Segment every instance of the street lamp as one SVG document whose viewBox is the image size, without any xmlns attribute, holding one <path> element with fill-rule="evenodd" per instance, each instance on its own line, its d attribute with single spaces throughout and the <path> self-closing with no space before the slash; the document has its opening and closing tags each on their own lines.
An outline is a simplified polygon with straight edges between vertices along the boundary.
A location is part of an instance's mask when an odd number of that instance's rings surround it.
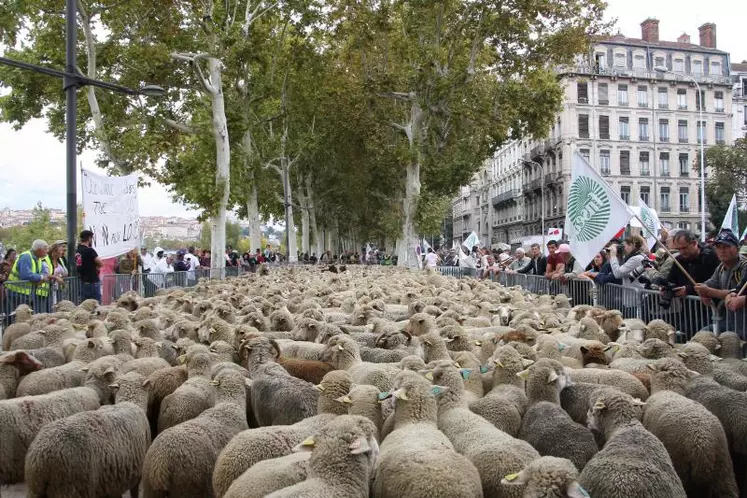
<svg viewBox="0 0 747 498">
<path fill-rule="evenodd" d="M 544 174 L 544 166 L 534 160 L 522 159 L 522 162 L 535 165 L 540 168 L 541 176 L 541 225 L 542 245 L 542 249 L 544 252 L 546 245 L 545 217 L 545 202 L 544 191 L 545 187 Z"/>
<path fill-rule="evenodd" d="M 705 242 L 706 238 L 706 224 L 705 201 L 705 167 L 704 144 L 704 131 L 705 123 L 703 120 L 703 110 L 704 106 L 703 97 L 698 83 L 693 76 L 685 74 L 684 77 L 695 84 L 698 93 L 699 111 L 699 123 L 700 155 L 700 187 L 701 241 Z M 679 75 L 663 66 L 658 66 L 654 68 L 656 72 L 663 74 L 668 74 Z"/>
<path fill-rule="evenodd" d="M 91 79 L 81 74 L 76 68 L 76 56 L 77 26 L 76 22 L 77 10 L 76 0 L 66 0 L 66 65 L 64 71 L 35 65 L 0 57 L 0 64 L 51 76 L 63 79 L 63 88 L 66 95 L 66 214 L 68 248 L 67 253 L 68 261 L 72 262 L 76 251 L 77 229 L 77 175 L 76 171 L 77 153 L 76 147 L 77 129 L 77 89 L 86 86 L 93 86 L 133 96 L 162 97 L 167 92 L 162 88 L 155 85 L 148 85 L 136 90 L 112 83 Z M 71 274 L 75 267 L 71 264 Z"/>
</svg>

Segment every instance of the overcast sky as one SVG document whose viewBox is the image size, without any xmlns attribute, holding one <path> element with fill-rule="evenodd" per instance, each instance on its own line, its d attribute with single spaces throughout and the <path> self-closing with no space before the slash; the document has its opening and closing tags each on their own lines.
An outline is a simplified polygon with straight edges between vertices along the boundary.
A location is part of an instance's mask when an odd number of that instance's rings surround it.
<svg viewBox="0 0 747 498">
<path fill-rule="evenodd" d="M 0 124 L 0 208 L 7 206 L 13 209 L 31 208 L 38 200 L 48 207 L 65 208 L 65 145 L 46 132 L 46 123 L 34 120 L 18 132 L 6 124 Z M 707 21 L 717 24 L 717 48 L 730 52 L 732 63 L 747 60 L 747 44 L 744 40 L 745 20 L 747 16 L 747 0 L 711 0 L 707 2 L 691 0 L 608 0 L 609 6 L 606 17 L 618 19 L 617 28 L 628 37 L 641 38 L 640 24 L 647 16 L 660 19 L 660 39 L 673 41 L 684 32 L 688 33 L 694 43 L 698 43 L 698 27 Z M 158 215 L 191 216 L 196 214 L 173 202 L 165 188 L 159 185 L 140 189 L 139 198 L 140 214 L 146 216 Z M 84 168 L 95 170 L 94 162 L 95 154 L 88 150 L 78 158 Z"/>
</svg>

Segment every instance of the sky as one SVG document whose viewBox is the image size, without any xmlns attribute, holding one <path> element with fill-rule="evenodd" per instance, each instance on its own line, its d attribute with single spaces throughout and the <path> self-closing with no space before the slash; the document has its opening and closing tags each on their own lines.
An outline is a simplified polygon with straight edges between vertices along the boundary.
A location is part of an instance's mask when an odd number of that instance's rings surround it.
<svg viewBox="0 0 747 498">
<path fill-rule="evenodd" d="M 46 123 L 35 119 L 19 131 L 13 130 L 9 125 L 0 123 L 0 208 L 7 207 L 18 209 L 30 208 L 38 201 L 51 208 L 65 208 L 65 145 L 46 132 Z M 607 19 L 617 18 L 617 25 L 613 32 L 619 30 L 628 37 L 641 38 L 640 22 L 649 17 L 659 19 L 660 40 L 674 41 L 683 31 L 689 34 L 694 43 L 698 43 L 698 27 L 707 21 L 717 25 L 717 48 L 730 52 L 732 63 L 747 60 L 747 45 L 744 41 L 744 22 L 747 17 L 747 0 L 711 0 L 707 2 L 691 0 L 608 0 Z M 139 190 L 139 207 L 141 216 L 196 216 L 198 213 L 172 201 L 171 197 L 163 186 L 155 184 Z M 79 163 L 86 169 L 97 170 L 94 163 L 95 152 L 87 151 L 79 156 Z"/>
</svg>

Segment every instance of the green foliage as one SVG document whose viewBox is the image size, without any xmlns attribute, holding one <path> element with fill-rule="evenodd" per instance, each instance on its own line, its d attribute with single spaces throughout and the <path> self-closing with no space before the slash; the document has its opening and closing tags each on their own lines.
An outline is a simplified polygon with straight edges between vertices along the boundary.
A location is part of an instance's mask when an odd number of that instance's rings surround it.
<svg viewBox="0 0 747 498">
<path fill-rule="evenodd" d="M 33 209 L 32 220 L 26 225 L 10 227 L 0 232 L 0 238 L 6 248 L 15 248 L 20 252 L 30 249 L 34 240 L 41 239 L 47 242 L 51 245 L 54 241 L 66 239 L 65 226 L 64 224 L 53 223 L 50 218 L 50 211 L 39 202 Z"/>
<path fill-rule="evenodd" d="M 442 224 L 446 214 L 451 209 L 451 199 L 447 196 L 433 196 L 428 193 L 424 193 L 418 199 L 418 216 L 416 220 L 416 225 L 418 233 L 426 236 L 437 235 L 442 232 Z"/>
<path fill-rule="evenodd" d="M 708 176 L 706 182 L 706 205 L 713 225 L 718 228 L 726 215 L 731 199 L 735 194 L 739 195 L 747 184 L 747 138 L 736 139 L 733 145 L 719 145 L 708 148 L 705 155 L 705 160 Z M 739 225 L 742 230 L 747 226 L 747 213 L 742 211 L 739 215 Z M 700 155 L 698 154 L 694 163 L 694 170 L 699 176 L 700 172 Z"/>
<path fill-rule="evenodd" d="M 229 245 L 235 249 L 239 246 L 239 242 L 242 238 L 242 230 L 239 224 L 231 221 L 226 221 L 226 245 Z M 203 222 L 201 232 L 201 237 L 199 242 L 201 247 L 208 249 L 210 248 L 211 234 L 211 225 L 207 222 Z"/>
</svg>

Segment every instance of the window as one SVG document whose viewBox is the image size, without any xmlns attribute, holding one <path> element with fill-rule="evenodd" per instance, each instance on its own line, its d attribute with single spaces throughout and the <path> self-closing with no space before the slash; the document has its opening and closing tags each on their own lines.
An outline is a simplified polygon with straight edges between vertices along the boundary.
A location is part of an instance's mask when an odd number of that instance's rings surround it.
<svg viewBox="0 0 747 498">
<path fill-rule="evenodd" d="M 679 198 L 679 211 L 684 213 L 689 212 L 690 205 L 689 200 L 689 187 L 680 187 Z"/>
<path fill-rule="evenodd" d="M 723 92 L 721 91 L 716 91 L 718 92 L 714 92 L 714 102 L 715 112 L 724 112 L 724 105 Z"/>
<path fill-rule="evenodd" d="M 647 87 L 645 86 L 639 86 L 638 89 L 638 106 L 641 107 L 647 107 L 648 105 Z"/>
<path fill-rule="evenodd" d="M 725 142 L 725 130 L 724 123 L 722 122 L 716 122 L 715 125 L 715 140 L 717 144 L 724 144 Z"/>
<path fill-rule="evenodd" d="M 665 60 L 665 58 L 663 57 L 655 57 L 654 68 L 659 67 L 666 67 Z"/>
<path fill-rule="evenodd" d="M 721 63 L 718 61 L 711 61 L 710 65 L 709 74 L 712 75 L 721 75 Z"/>
<path fill-rule="evenodd" d="M 678 89 L 677 92 L 677 99 L 678 109 L 687 109 L 687 93 L 686 89 Z"/>
<path fill-rule="evenodd" d="M 628 106 L 628 88 L 626 84 L 618 84 L 618 90 L 617 94 L 618 106 Z"/>
<path fill-rule="evenodd" d="M 584 104 L 588 103 L 588 82 L 578 82 L 577 85 L 578 103 L 582 103 Z"/>
<path fill-rule="evenodd" d="M 606 67 L 606 54 L 602 52 L 597 52 L 595 55 L 596 65 L 598 70 L 601 69 L 605 69 Z"/>
<path fill-rule="evenodd" d="M 598 83 L 598 97 L 600 105 L 609 105 L 608 88 L 608 83 Z"/>
<path fill-rule="evenodd" d="M 673 71 L 683 73 L 684 71 L 684 59 L 682 58 L 675 58 L 674 60 L 673 67 Z"/>
<path fill-rule="evenodd" d="M 698 121 L 697 124 L 697 143 L 700 144 L 701 142 L 706 145 L 707 141 L 705 133 L 706 135 L 706 123 L 704 122 Z"/>
<path fill-rule="evenodd" d="M 660 203 L 662 212 L 671 212 L 670 199 L 670 187 L 661 187 L 660 194 Z"/>
<path fill-rule="evenodd" d="M 644 141 L 649 141 L 649 125 L 648 118 L 639 118 L 639 140 Z"/>
<path fill-rule="evenodd" d="M 658 107 L 664 109 L 668 108 L 668 89 L 665 87 L 659 87 L 658 90 Z"/>
<path fill-rule="evenodd" d="M 621 186 L 620 195 L 621 199 L 627 204 L 630 205 L 630 200 L 631 190 L 630 186 Z"/>
<path fill-rule="evenodd" d="M 635 55 L 633 61 L 633 67 L 636 69 L 644 69 L 646 68 L 645 57 L 642 55 Z"/>
<path fill-rule="evenodd" d="M 650 176 L 650 171 L 649 152 L 644 151 L 639 153 L 639 157 L 640 173 L 641 176 Z"/>
<path fill-rule="evenodd" d="M 619 140 L 630 140 L 629 123 L 629 117 L 619 117 Z"/>
<path fill-rule="evenodd" d="M 693 60 L 692 63 L 692 73 L 695 75 L 702 75 L 703 73 L 703 62 L 699 60 Z"/>
<path fill-rule="evenodd" d="M 699 94 L 696 94 L 696 110 L 701 110 L 701 106 L 702 104 L 702 109 L 705 113 L 706 109 L 705 102 L 705 91 L 701 90 Z"/>
<path fill-rule="evenodd" d="M 681 177 L 689 177 L 690 166 L 689 157 L 687 153 L 679 153 L 679 173 Z"/>
<path fill-rule="evenodd" d="M 580 153 L 583 158 L 588 162 L 590 162 L 590 150 L 588 149 L 580 149 Z"/>
<path fill-rule="evenodd" d="M 603 175 L 610 175 L 610 150 L 600 150 L 600 173 Z"/>
<path fill-rule="evenodd" d="M 589 116 L 585 114 L 581 114 L 578 116 L 579 128 L 579 138 L 589 138 Z"/>
<path fill-rule="evenodd" d="M 630 175 L 630 151 L 620 151 L 620 174 L 626 176 Z"/>
<path fill-rule="evenodd" d="M 659 140 L 662 142 L 669 142 L 669 119 L 659 119 Z"/>
<path fill-rule="evenodd" d="M 615 53 L 614 56 L 614 63 L 615 67 L 625 67 L 627 66 L 626 61 L 626 54 L 624 53 Z"/>
<path fill-rule="evenodd" d="M 681 230 L 689 230 L 690 228 L 690 223 L 688 222 L 678 222 L 677 227 Z"/>
<path fill-rule="evenodd" d="M 650 187 L 648 186 L 641 186 L 640 189 L 640 197 L 643 202 L 647 205 L 651 204 L 650 203 Z"/>
<path fill-rule="evenodd" d="M 680 143 L 688 143 L 688 122 L 685 120 L 678 120 L 678 139 Z"/>
<path fill-rule="evenodd" d="M 610 139 L 609 120 L 609 116 L 600 115 L 599 120 L 599 127 L 600 139 Z"/>
<path fill-rule="evenodd" d="M 670 176 L 669 152 L 661 152 L 659 160 L 660 166 L 660 174 L 662 177 L 666 177 Z"/>
</svg>

